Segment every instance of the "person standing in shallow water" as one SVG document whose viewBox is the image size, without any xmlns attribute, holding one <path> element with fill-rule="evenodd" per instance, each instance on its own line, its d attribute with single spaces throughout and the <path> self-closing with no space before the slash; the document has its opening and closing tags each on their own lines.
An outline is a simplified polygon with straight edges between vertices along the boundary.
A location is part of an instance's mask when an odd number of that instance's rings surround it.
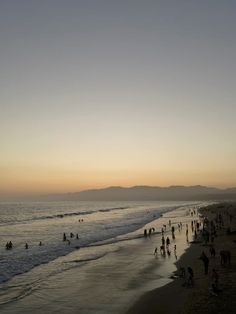
<svg viewBox="0 0 236 314">
<path fill-rule="evenodd" d="M 63 241 L 66 241 L 67 240 L 66 235 L 67 234 L 63 233 Z"/>
</svg>

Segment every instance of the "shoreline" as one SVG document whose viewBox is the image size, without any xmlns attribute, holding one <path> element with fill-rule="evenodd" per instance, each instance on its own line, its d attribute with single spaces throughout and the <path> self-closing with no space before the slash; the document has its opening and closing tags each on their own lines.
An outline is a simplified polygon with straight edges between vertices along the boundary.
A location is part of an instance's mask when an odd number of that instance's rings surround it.
<svg viewBox="0 0 236 314">
<path fill-rule="evenodd" d="M 58 304 L 60 304 L 60 310 L 64 313 L 112 313 L 116 314 L 125 313 L 133 301 L 138 299 L 144 293 L 171 281 L 169 276 L 176 268 L 174 264 L 176 262 L 173 244 L 171 256 L 161 256 L 159 253 L 157 258 L 153 255 L 155 247 L 161 244 L 161 234 L 151 234 L 151 236 L 143 237 L 126 242 L 118 242 L 96 247 L 96 254 L 103 257 L 94 260 L 90 263 L 80 263 L 85 260 L 94 252 L 92 247 L 75 251 L 70 254 L 51 263 L 39 266 L 28 273 L 18 277 L 9 283 L 9 301 L 11 301 L 13 292 L 16 301 L 1 306 L 1 313 L 41 313 L 42 309 L 45 313 L 50 313 L 56 309 Z M 184 230 L 179 232 L 177 228 L 177 224 L 181 221 L 184 223 L 189 222 L 189 208 L 184 206 L 167 212 L 162 216 L 157 218 L 143 227 L 148 230 L 154 226 L 157 231 L 171 219 L 172 224 L 176 225 L 176 234 L 177 255 L 181 256 L 188 246 L 186 242 L 185 234 Z M 29 286 L 34 288 L 31 292 L 21 299 L 21 291 Z M 171 228 L 168 224 L 165 235 L 171 237 Z M 7 295 L 2 295 L 6 302 Z M 43 306 L 40 300 L 44 300 Z"/>
<path fill-rule="evenodd" d="M 236 234 L 226 235 L 227 228 L 236 229 L 236 203 L 219 203 L 207 206 L 198 211 L 210 220 L 214 218 L 216 214 L 228 212 L 233 216 L 232 222 L 226 221 L 223 227 L 217 231 L 218 235 L 213 244 L 216 250 L 216 257 L 213 259 L 209 257 L 209 249 L 210 245 L 205 245 L 202 243 L 192 243 L 176 263 L 177 271 L 174 272 L 175 275 L 180 267 L 186 267 L 190 266 L 194 271 L 194 287 L 187 287 L 183 286 L 184 282 L 182 278 L 178 277 L 166 285 L 155 289 L 142 295 L 128 310 L 125 314 L 142 314 L 146 312 L 150 313 L 167 314 L 173 313 L 182 314 L 190 314 L 194 312 L 199 313 L 235 313 L 234 307 L 228 302 L 221 311 L 222 305 L 221 297 L 226 299 L 232 297 L 232 285 L 233 278 L 236 280 L 235 263 L 231 262 L 230 268 L 223 268 L 220 264 L 220 259 L 219 252 L 223 249 L 230 249 L 231 254 L 235 255 L 232 249 L 235 248 L 232 238 L 236 239 Z M 220 288 L 224 291 L 218 296 L 212 296 L 209 289 L 212 283 L 211 274 L 213 268 L 216 268 L 219 273 L 220 279 Z M 203 264 L 199 258 L 203 250 L 210 259 L 209 268 L 209 275 L 204 275 Z M 231 286 L 227 284 L 227 275 L 232 274 Z M 227 286 L 227 298 L 224 286 Z"/>
<path fill-rule="evenodd" d="M 178 278 L 174 278 L 175 274 L 178 272 L 178 268 L 185 264 L 189 264 L 190 260 L 193 255 L 189 255 L 192 254 L 197 255 L 196 249 L 194 247 L 195 244 L 191 244 L 181 256 L 179 260 L 174 263 L 177 269 L 172 273 L 172 281 L 165 285 L 157 288 L 142 295 L 138 301 L 134 303 L 126 313 L 127 314 L 142 314 L 146 312 L 151 313 L 165 314 L 174 312 L 179 313 L 183 302 L 184 302 L 188 295 L 192 291 L 182 289 L 183 281 Z M 178 294 L 176 293 L 178 290 Z"/>
</svg>

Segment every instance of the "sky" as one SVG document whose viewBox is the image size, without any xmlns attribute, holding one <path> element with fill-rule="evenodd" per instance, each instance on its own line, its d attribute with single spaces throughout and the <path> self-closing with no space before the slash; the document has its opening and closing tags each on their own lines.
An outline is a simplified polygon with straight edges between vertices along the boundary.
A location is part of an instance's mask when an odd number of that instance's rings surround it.
<svg viewBox="0 0 236 314">
<path fill-rule="evenodd" d="M 236 185 L 236 61 L 236 2 L 232 0 L 181 0 L 177 1 L 161 0 L 83 0 L 42 0 L 0 1 L 0 195 L 16 195 L 20 194 L 70 192 L 115 185 L 127 186 L 138 185 L 152 185 L 159 186 L 199 184 L 224 188 Z"/>
</svg>

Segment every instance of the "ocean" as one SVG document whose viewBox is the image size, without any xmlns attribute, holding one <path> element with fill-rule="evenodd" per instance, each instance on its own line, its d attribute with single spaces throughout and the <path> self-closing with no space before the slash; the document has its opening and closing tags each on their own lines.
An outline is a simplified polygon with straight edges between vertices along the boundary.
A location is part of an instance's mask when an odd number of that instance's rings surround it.
<svg viewBox="0 0 236 314">
<path fill-rule="evenodd" d="M 14 304 L 18 304 L 18 309 L 16 313 L 36 311 L 37 306 L 31 305 L 39 303 L 45 291 L 41 286 L 54 285 L 57 279 L 59 283 L 54 286 L 54 291 L 61 288 L 68 278 L 73 282 L 76 273 L 80 283 L 73 283 L 77 291 L 79 300 L 67 313 L 72 313 L 80 307 L 80 313 L 110 313 L 115 312 L 119 313 L 121 304 L 128 304 L 127 296 L 132 295 L 127 292 L 123 300 L 119 299 L 117 306 L 110 298 L 123 289 L 122 273 L 129 273 L 129 278 L 125 285 L 127 289 L 137 294 L 138 288 L 138 283 L 132 276 L 132 271 L 142 273 L 144 260 L 138 261 L 138 257 L 134 257 L 136 261 L 135 266 L 130 268 L 130 256 L 139 250 L 140 244 L 144 239 L 143 232 L 144 228 L 155 227 L 155 235 L 160 237 L 160 233 L 164 219 L 173 219 L 174 223 L 178 223 L 178 214 L 171 216 L 172 212 L 180 213 L 179 218 L 204 204 L 197 202 L 101 202 L 63 201 L 59 202 L 0 202 L 0 307 L 1 313 L 14 313 L 16 308 Z M 96 295 L 96 282 L 104 281 L 104 290 L 109 301 L 101 301 L 100 308 L 91 306 L 90 297 Z M 106 279 L 109 274 L 109 266 L 111 273 L 120 266 L 118 274 L 122 278 L 116 278 L 118 289 L 108 289 Z M 52 313 L 58 309 L 53 298 L 47 306 L 48 313 Z M 61 291 L 54 295 L 66 301 L 65 293 Z M 13 248 L 7 251 L 5 244 L 11 240 Z M 145 262 L 153 254 L 146 244 L 150 253 L 145 258 Z M 103 285 L 98 285 L 102 295 Z M 88 271 L 94 274 L 88 278 Z M 112 312 L 109 302 L 114 305 Z M 63 241 L 64 232 L 67 240 Z M 42 313 L 40 305 L 38 313 Z M 156 277 L 161 281 L 161 275 Z M 27 242 L 28 249 L 24 248 Z M 71 291 L 70 297 L 75 293 Z M 114 292 L 109 295 L 109 290 Z M 74 304 L 73 299 L 69 304 Z M 98 270 L 94 273 L 96 266 Z M 46 299 L 50 299 L 47 294 Z"/>
</svg>

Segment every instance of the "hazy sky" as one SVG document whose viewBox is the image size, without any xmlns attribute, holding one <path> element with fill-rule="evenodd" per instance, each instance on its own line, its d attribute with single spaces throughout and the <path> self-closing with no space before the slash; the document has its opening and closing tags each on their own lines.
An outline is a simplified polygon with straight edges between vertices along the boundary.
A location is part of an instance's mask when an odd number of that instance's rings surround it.
<svg viewBox="0 0 236 314">
<path fill-rule="evenodd" d="M 37 0 L 0 1 L 0 194 L 76 191 L 87 188 L 114 185 L 126 186 L 143 184 L 164 186 L 174 184 L 202 184 L 224 187 L 236 185 L 236 1 L 232 0 L 161 0 L 124 1 L 100 0 L 55 0 Z"/>
</svg>

